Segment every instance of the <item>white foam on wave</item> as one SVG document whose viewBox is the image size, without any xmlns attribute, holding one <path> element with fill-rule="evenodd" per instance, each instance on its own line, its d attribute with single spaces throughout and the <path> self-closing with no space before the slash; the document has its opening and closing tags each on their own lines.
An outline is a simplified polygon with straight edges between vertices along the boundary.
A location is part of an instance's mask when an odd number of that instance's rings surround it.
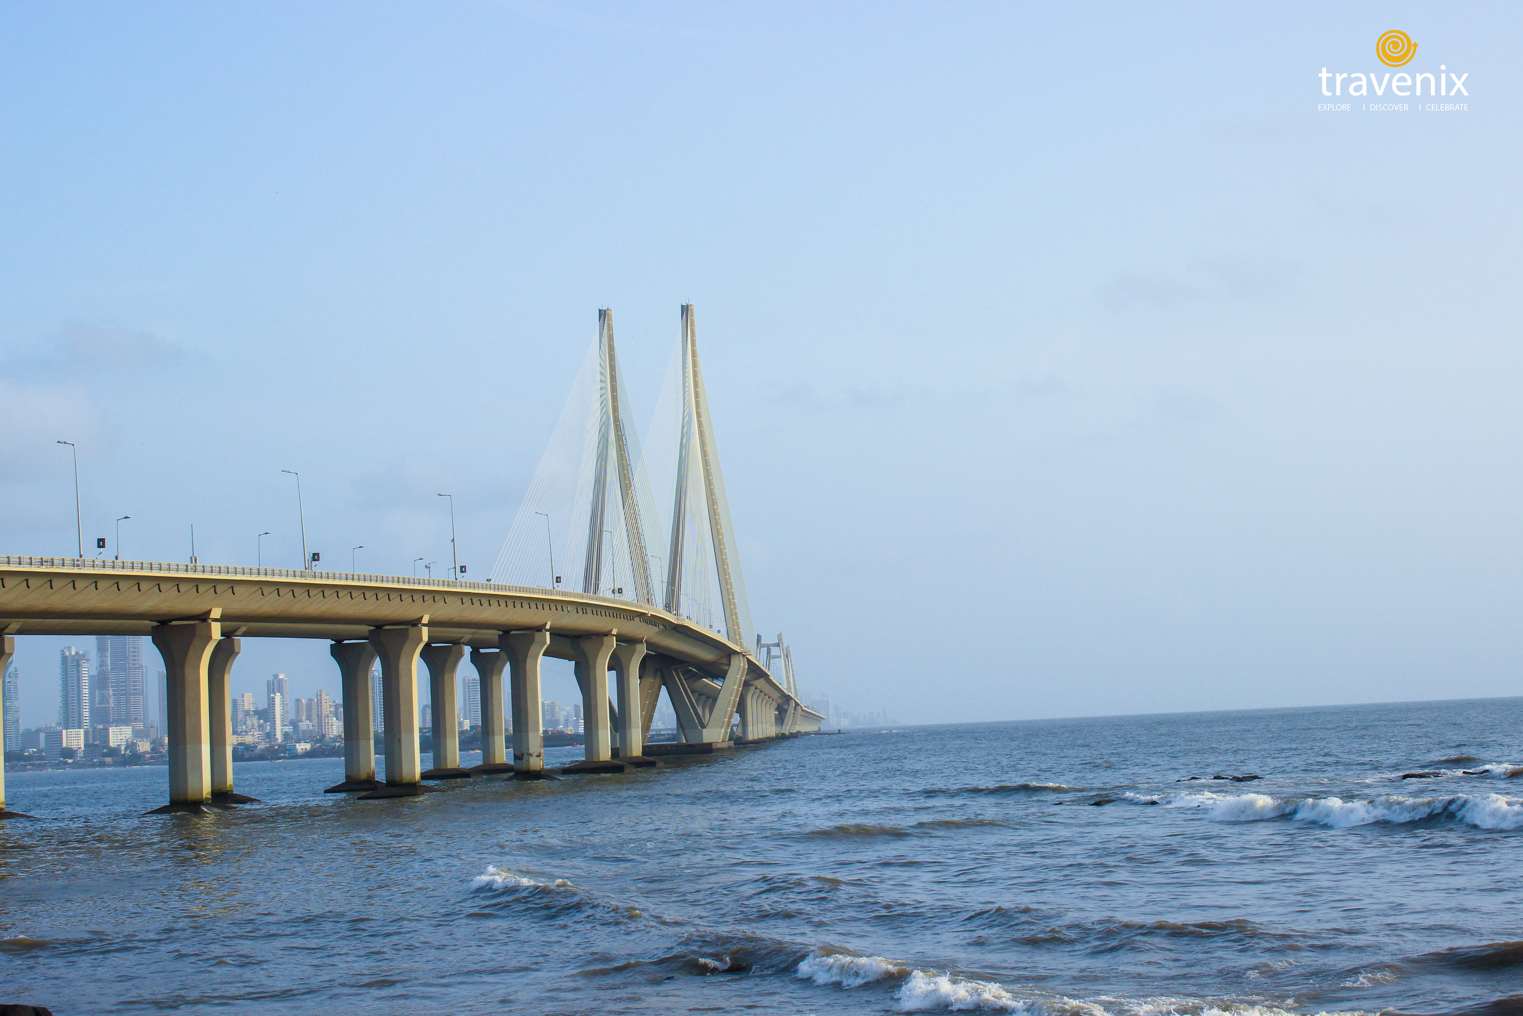
<svg viewBox="0 0 1523 1016">
<path fill-rule="evenodd" d="M 821 986 L 838 985 L 847 988 L 853 988 L 884 979 L 903 977 L 909 970 L 882 957 L 874 956 L 860 956 L 842 953 L 828 953 L 816 951 L 801 961 L 796 969 L 797 976 L 808 979 Z"/>
<path fill-rule="evenodd" d="M 1481 830 L 1507 830 L 1523 828 L 1523 801 L 1496 793 L 1442 797 L 1416 797 L 1401 795 L 1388 795 L 1368 800 L 1348 800 L 1335 796 L 1315 798 L 1278 798 L 1259 793 L 1233 795 L 1208 792 L 1194 792 L 1160 800 L 1167 807 L 1201 809 L 1215 821 L 1242 822 L 1288 817 L 1297 820 L 1339 829 L 1379 823 L 1407 824 L 1445 816 Z"/>
<path fill-rule="evenodd" d="M 901 1012 L 997 1012 L 1024 1013 L 1034 1016 L 1124 1016 L 1298 1016 L 1291 1010 L 1256 1003 L 1159 997 L 1139 999 L 1101 997 L 1089 1002 L 1051 993 L 1031 991 L 1020 993 L 998 982 L 957 976 L 951 973 L 915 969 L 879 956 L 864 956 L 818 949 L 799 962 L 795 975 L 819 985 L 852 989 L 880 982 L 899 981 L 894 993 L 895 1010 Z M 1365 1016 L 1358 1012 L 1322 1013 L 1317 1016 Z"/>
<path fill-rule="evenodd" d="M 1062 1014 L 1074 1016 L 1107 1016 L 1103 1006 L 1057 996 L 1047 997 L 1018 997 L 998 982 L 956 977 L 950 974 L 913 970 L 896 993 L 896 1007 L 900 1012 L 957 1011 L 1012 1012 L 1039 1014 Z"/>
<path fill-rule="evenodd" d="M 573 888 L 573 884 L 564 879 L 557 879 L 548 883 L 523 876 L 495 865 L 489 865 L 485 872 L 472 880 L 472 889 L 494 889 L 539 887 L 544 888 Z"/>
</svg>

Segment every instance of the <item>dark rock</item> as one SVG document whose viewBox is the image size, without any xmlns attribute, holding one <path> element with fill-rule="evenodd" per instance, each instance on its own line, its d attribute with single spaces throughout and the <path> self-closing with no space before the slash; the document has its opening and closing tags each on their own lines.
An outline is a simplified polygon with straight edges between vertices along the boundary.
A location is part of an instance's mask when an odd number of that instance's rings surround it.
<svg viewBox="0 0 1523 1016">
<path fill-rule="evenodd" d="M 1402 780 L 1438 778 L 1444 775 L 1441 771 L 1428 770 L 1403 773 L 1399 778 Z"/>
</svg>

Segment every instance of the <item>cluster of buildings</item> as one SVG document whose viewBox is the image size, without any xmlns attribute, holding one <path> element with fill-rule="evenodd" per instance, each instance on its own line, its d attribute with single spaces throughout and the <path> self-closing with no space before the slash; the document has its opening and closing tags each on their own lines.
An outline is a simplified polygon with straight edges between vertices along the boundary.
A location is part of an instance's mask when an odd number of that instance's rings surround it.
<svg viewBox="0 0 1523 1016">
<path fill-rule="evenodd" d="M 71 646 L 60 653 L 57 723 L 28 731 L 21 728 L 18 668 L 12 667 L 5 676 L 4 734 L 7 751 L 36 751 L 53 758 L 98 754 L 148 753 L 162 726 L 151 723 L 146 713 L 143 640 L 137 637 L 105 636 L 97 638 L 95 656 Z"/>
<path fill-rule="evenodd" d="M 21 725 L 18 668 L 12 667 L 4 674 L 3 725 L 5 750 L 54 759 L 148 757 L 161 749 L 166 725 L 163 672 L 156 671 L 156 708 L 150 717 L 145 694 L 144 638 L 136 636 L 97 637 L 94 655 L 73 646 L 61 650 L 59 658 L 57 722 L 24 731 Z M 292 697 L 287 676 L 280 672 L 267 679 L 263 703 L 247 690 L 232 699 L 233 742 L 245 751 L 273 749 L 285 754 L 303 754 L 317 744 L 343 742 L 343 705 L 322 689 L 311 697 Z M 581 702 L 568 704 L 546 699 L 541 707 L 544 731 L 578 736 L 585 731 Z M 480 729 L 481 721 L 480 681 L 476 675 L 461 675 L 459 711 L 460 730 Z M 377 733 L 385 727 L 379 667 L 372 674 L 373 718 Z M 656 728 L 675 728 L 675 717 L 663 698 L 654 720 Z M 431 705 L 421 706 L 420 727 L 432 730 Z"/>
</svg>

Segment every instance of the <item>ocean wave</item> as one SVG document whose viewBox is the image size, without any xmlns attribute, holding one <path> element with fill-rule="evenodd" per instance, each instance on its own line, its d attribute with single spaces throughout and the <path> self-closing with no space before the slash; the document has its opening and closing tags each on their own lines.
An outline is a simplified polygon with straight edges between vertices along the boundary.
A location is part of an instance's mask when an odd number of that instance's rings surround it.
<svg viewBox="0 0 1523 1016">
<path fill-rule="evenodd" d="M 863 823 L 844 823 L 828 827 L 808 831 L 802 835 L 812 838 L 859 838 L 882 837 L 904 837 L 910 835 L 909 830 L 898 826 Z"/>
<path fill-rule="evenodd" d="M 1474 946 L 1457 947 L 1426 954 L 1418 958 L 1418 962 L 1446 966 L 1475 971 L 1497 970 L 1523 966 L 1523 941 L 1503 941 Z"/>
<path fill-rule="evenodd" d="M 1006 796 L 1046 793 L 1060 793 L 1081 791 L 1085 788 L 1056 783 L 1020 782 L 1018 783 L 942 788 L 931 788 L 921 791 L 922 795 L 931 797 L 971 795 Z"/>
<path fill-rule="evenodd" d="M 501 868 L 495 865 L 489 865 L 485 872 L 472 880 L 472 888 L 477 889 L 490 889 L 499 890 L 513 888 L 576 889 L 574 885 L 566 879 L 557 878 L 550 882 L 545 882 L 517 874 L 505 868 Z"/>
<path fill-rule="evenodd" d="M 881 980 L 902 978 L 910 972 L 908 968 L 879 956 L 866 956 L 817 950 L 800 961 L 795 972 L 797 976 L 821 986 L 835 985 L 847 988 L 854 988 Z"/>
<path fill-rule="evenodd" d="M 1523 800 L 1496 794 L 1474 795 L 1464 794 L 1441 797 L 1412 797 L 1394 794 L 1368 800 L 1348 800 L 1338 797 L 1306 798 L 1282 798 L 1260 793 L 1234 795 L 1201 792 L 1162 797 L 1126 794 L 1135 803 L 1159 803 L 1172 808 L 1191 808 L 1205 811 L 1213 821 L 1244 822 L 1283 818 L 1336 828 L 1346 828 L 1374 824 L 1404 825 L 1431 820 L 1447 820 L 1485 830 L 1510 830 L 1523 828 Z"/>
<path fill-rule="evenodd" d="M 1009 826 L 1008 822 L 1002 819 L 970 817 L 966 818 L 945 818 L 924 820 L 905 826 L 864 823 L 845 823 L 808 831 L 802 835 L 811 838 L 900 838 L 914 835 L 954 829 Z"/>
</svg>

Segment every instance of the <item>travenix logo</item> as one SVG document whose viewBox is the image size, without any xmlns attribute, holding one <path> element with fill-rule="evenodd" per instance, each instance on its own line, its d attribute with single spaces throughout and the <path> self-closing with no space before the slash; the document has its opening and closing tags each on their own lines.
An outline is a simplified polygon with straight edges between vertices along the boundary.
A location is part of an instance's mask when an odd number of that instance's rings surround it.
<svg viewBox="0 0 1523 1016">
<path fill-rule="evenodd" d="M 1324 65 L 1318 73 L 1322 96 L 1329 97 L 1468 97 L 1468 72 L 1450 72 L 1446 64 L 1439 64 L 1437 71 L 1397 72 L 1333 71 Z M 1391 68 L 1405 67 L 1417 56 L 1418 44 L 1405 30 L 1390 29 L 1381 33 L 1376 42 L 1376 54 L 1380 62 Z"/>
</svg>

